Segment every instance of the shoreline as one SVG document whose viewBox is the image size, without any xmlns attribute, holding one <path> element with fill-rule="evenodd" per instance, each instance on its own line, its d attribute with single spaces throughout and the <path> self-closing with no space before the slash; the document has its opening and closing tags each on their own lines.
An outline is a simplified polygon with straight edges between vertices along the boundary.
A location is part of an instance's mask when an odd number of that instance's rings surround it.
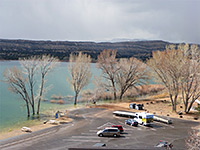
<svg viewBox="0 0 200 150">
<path fill-rule="evenodd" d="M 181 116 L 176 113 L 171 111 L 171 108 L 169 111 L 168 107 L 171 107 L 165 103 L 163 104 L 168 106 L 161 111 L 159 111 L 159 108 L 155 109 L 157 106 L 163 107 L 162 104 L 163 103 L 157 102 L 161 100 L 154 100 L 154 102 L 155 103 L 146 105 L 146 103 L 150 102 L 152 101 L 143 101 L 139 100 L 133 103 L 140 103 L 144 104 L 144 108 L 150 113 L 161 116 L 166 117 L 179 119 L 191 121 L 198 122 L 200 123 L 200 117 L 197 121 L 193 119 L 195 114 L 182 114 L 183 118 L 181 118 L 179 117 Z M 104 102 L 102 103 L 100 102 L 96 105 L 88 105 L 90 106 L 84 105 L 79 105 L 74 108 L 70 107 L 72 108 L 68 109 L 68 112 L 74 110 L 84 108 L 84 109 L 91 108 L 103 108 L 115 111 L 116 110 L 122 110 L 136 112 L 141 112 L 140 110 L 130 109 L 129 108 L 129 104 L 132 102 L 126 102 L 108 103 Z M 16 136 L 24 134 L 29 134 L 26 132 L 22 132 L 20 127 L 16 129 L 11 130 L 13 131 L 9 131 L 1 132 L 0 135 L 0 140 L 2 140 Z M 50 123 L 45 124 L 41 122 L 39 123 L 41 124 L 30 126 L 29 127 L 31 128 L 32 132 L 38 131 L 44 129 L 49 128 L 57 125 L 48 124 Z M 71 122 L 72 122 L 72 119 L 67 117 L 65 118 L 66 123 Z M 62 122 L 62 119 L 61 120 Z"/>
<path fill-rule="evenodd" d="M 22 133 L 21 128 L 25 126 L 32 129 L 30 130 L 33 132 L 48 128 L 55 126 L 57 125 L 48 123 L 44 124 L 45 121 L 48 120 L 54 120 L 62 122 L 71 122 L 72 120 L 71 118 L 61 117 L 59 118 L 61 119 L 55 119 L 55 117 L 52 113 L 50 116 L 40 120 L 38 122 L 36 119 L 34 124 L 27 123 L 29 124 L 27 125 L 26 123 L 15 126 L 15 125 L 11 127 L 5 128 L 0 132 L 0 140 L 4 140 L 8 138 L 25 134 L 30 134 L 27 132 L 23 132 Z M 75 107 L 77 108 L 74 108 L 74 106 L 69 106 L 65 108 L 59 109 L 60 112 L 63 112 L 67 113 L 68 112 L 77 109 L 84 108 L 86 107 L 82 104 L 79 105 Z M 54 109 L 57 110 L 58 110 L 57 107 Z M 47 113 L 48 113 L 48 111 L 44 112 Z M 33 119 L 32 121 L 34 121 Z"/>
</svg>

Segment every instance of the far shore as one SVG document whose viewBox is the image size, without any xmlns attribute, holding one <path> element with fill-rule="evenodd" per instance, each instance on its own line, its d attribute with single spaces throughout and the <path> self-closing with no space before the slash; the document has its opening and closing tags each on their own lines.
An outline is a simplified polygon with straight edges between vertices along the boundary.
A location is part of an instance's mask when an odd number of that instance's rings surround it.
<svg viewBox="0 0 200 150">
<path fill-rule="evenodd" d="M 148 98 L 148 100 L 141 100 L 133 101 L 133 103 L 143 104 L 146 111 L 147 112 L 151 113 L 156 115 L 163 116 L 171 118 L 178 118 L 180 119 L 193 121 L 198 122 L 200 123 L 200 114 L 196 112 L 192 112 L 188 114 L 185 114 L 183 111 L 183 108 L 179 107 L 182 105 L 178 103 L 177 108 L 177 112 L 181 112 L 179 111 L 183 112 L 181 119 L 180 117 L 180 115 L 176 113 L 171 111 L 171 109 L 170 102 L 168 98 L 164 98 L 165 101 L 163 103 L 163 98 L 161 99 L 151 100 L 151 98 Z M 118 110 L 122 110 L 136 112 L 140 112 L 140 110 L 130 109 L 129 110 L 129 105 L 131 102 L 104 103 L 98 103 L 97 101 L 97 104 L 84 105 L 78 106 L 75 108 L 71 108 L 70 110 L 83 108 L 87 109 L 88 108 L 103 108 L 108 109 L 113 111 Z M 17 128 L 10 131 L 1 132 L 0 135 L 0 140 L 9 138 L 15 136 L 21 135 L 24 134 L 28 134 L 30 133 L 23 132 L 22 133 L 21 128 Z M 54 126 L 56 126 L 48 123 L 44 124 L 42 121 L 41 123 L 37 125 L 29 126 L 30 129 L 31 127 L 32 132 L 40 130 Z M 57 120 L 59 121 L 63 121 L 68 122 L 74 121 L 70 118 L 65 117 L 64 120 L 61 116 L 61 120 Z M 197 116 L 198 120 L 193 119 Z"/>
</svg>

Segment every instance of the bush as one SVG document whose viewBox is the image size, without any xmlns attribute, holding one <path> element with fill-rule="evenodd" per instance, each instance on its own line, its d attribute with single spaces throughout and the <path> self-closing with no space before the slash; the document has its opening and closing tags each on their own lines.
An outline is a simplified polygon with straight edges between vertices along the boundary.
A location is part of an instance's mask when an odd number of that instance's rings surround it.
<svg viewBox="0 0 200 150">
<path fill-rule="evenodd" d="M 56 102 L 59 104 L 64 104 L 64 101 L 61 99 Z"/>
<path fill-rule="evenodd" d="M 137 89 L 133 88 L 127 91 L 125 94 L 126 97 L 132 97 L 144 95 L 153 94 L 163 91 L 165 88 L 163 85 L 141 85 L 143 86 L 138 86 Z"/>
<path fill-rule="evenodd" d="M 50 100 L 50 103 L 56 103 L 58 101 L 54 100 Z"/>
</svg>

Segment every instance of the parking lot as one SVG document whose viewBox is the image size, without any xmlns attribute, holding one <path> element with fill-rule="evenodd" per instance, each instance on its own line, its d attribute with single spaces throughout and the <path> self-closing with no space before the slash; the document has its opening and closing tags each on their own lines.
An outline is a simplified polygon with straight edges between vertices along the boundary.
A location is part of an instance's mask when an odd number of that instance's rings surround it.
<svg viewBox="0 0 200 150">
<path fill-rule="evenodd" d="M 149 127 L 141 125 L 137 127 L 131 126 L 124 123 L 127 118 L 113 116 L 112 111 L 98 108 L 90 108 L 86 109 L 78 109 L 71 112 L 69 116 L 74 119 L 72 123 L 59 126 L 56 126 L 51 129 L 29 134 L 30 135 L 22 136 L 0 142 L 0 148 L 3 149 L 42 149 L 57 149 L 62 150 L 70 148 L 96 148 L 94 144 L 101 143 L 106 145 L 102 148 L 117 149 L 154 149 L 156 144 L 161 140 L 164 140 L 173 143 L 175 149 L 185 149 L 185 140 L 188 136 L 188 134 L 191 129 L 191 127 L 196 125 L 199 123 L 177 119 L 172 119 L 173 123 L 169 125 L 157 122 L 153 122 L 153 126 Z M 96 135 L 97 131 L 113 125 L 113 124 L 122 125 L 124 129 L 124 133 L 122 133 L 120 137 L 99 137 Z"/>
<path fill-rule="evenodd" d="M 138 127 L 131 126 L 124 123 L 127 118 L 112 116 L 113 118 L 110 120 L 103 119 L 95 120 L 95 124 L 99 124 L 96 126 L 94 126 L 85 132 L 82 132 L 81 135 L 75 136 L 73 136 L 66 141 L 74 142 L 78 142 L 80 144 L 76 146 L 79 147 L 93 147 L 97 143 L 102 143 L 106 144 L 106 147 L 115 149 L 120 148 L 130 149 L 131 148 L 141 148 L 141 147 L 145 149 L 152 148 L 161 140 L 165 140 L 171 142 L 175 144 L 176 140 L 180 140 L 180 135 L 176 134 L 172 135 L 168 135 L 171 133 L 167 133 L 166 130 L 169 131 L 174 129 L 175 128 L 173 125 L 169 125 L 157 122 L 154 122 L 152 126 L 149 127 L 141 125 L 138 125 Z M 114 137 L 97 137 L 96 132 L 107 127 L 110 127 L 115 124 L 116 125 L 122 125 L 124 129 L 124 131 L 125 132 L 121 133 L 121 136 L 116 138 Z M 183 146 L 179 146 L 179 149 L 184 148 L 184 139 L 183 142 Z"/>
</svg>

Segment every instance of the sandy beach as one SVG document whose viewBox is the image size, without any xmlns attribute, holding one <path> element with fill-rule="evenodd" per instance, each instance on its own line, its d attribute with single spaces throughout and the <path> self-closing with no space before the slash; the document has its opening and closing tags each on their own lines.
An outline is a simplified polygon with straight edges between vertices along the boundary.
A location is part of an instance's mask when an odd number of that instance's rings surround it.
<svg viewBox="0 0 200 150">
<path fill-rule="evenodd" d="M 29 134 L 29 132 L 23 132 L 22 133 L 21 128 L 18 128 L 14 129 L 10 131 L 4 132 L 0 133 L 0 140 L 5 139 L 16 136 L 24 134 Z M 44 124 L 42 121 L 39 125 L 29 126 L 29 128 L 30 128 L 32 132 L 40 130 L 54 126 L 59 125 L 59 123 L 57 124 L 52 124 L 48 123 Z M 55 120 L 61 122 L 64 123 L 62 122 L 68 123 L 66 122 L 70 122 L 73 120 L 70 118 L 63 117 L 61 119 L 57 119 Z"/>
</svg>

